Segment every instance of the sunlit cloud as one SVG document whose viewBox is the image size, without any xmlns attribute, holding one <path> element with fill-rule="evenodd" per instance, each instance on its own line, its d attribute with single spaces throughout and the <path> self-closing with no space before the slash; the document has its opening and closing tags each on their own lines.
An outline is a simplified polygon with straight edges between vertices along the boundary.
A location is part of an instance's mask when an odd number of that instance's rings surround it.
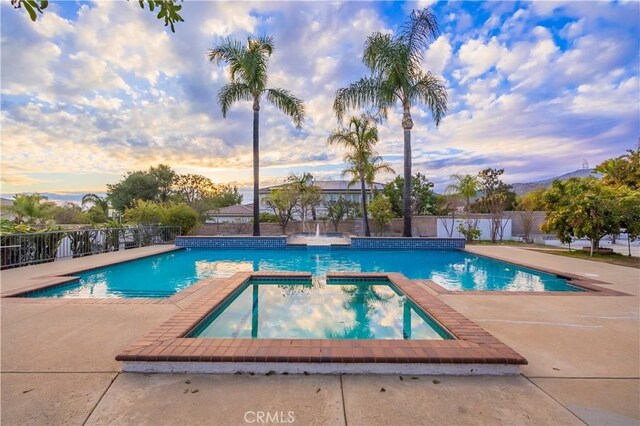
<svg viewBox="0 0 640 426">
<path fill-rule="evenodd" d="M 474 173 L 486 167 L 506 168 L 505 178 L 511 182 L 546 178 L 577 169 L 584 157 L 593 165 L 635 146 L 640 130 L 638 36 L 640 5 L 636 2 L 536 2 L 440 3 L 425 1 L 416 3 L 318 2 L 191 2 L 183 6 L 185 23 L 177 24 L 175 35 L 135 2 L 53 3 L 35 23 L 3 1 L 1 5 L 2 192 L 77 192 L 103 190 L 129 170 L 143 169 L 160 162 L 169 164 L 180 173 L 200 173 L 220 182 L 233 182 L 245 188 L 251 185 L 251 104 L 246 102 L 235 103 L 224 120 L 217 105 L 216 92 L 227 80 L 227 71 L 207 61 L 206 50 L 226 36 L 244 40 L 249 34 L 273 34 L 277 46 L 270 62 L 269 86 L 285 87 L 305 101 L 308 114 L 302 130 L 295 129 L 290 119 L 270 105 L 263 104 L 261 111 L 261 185 L 276 184 L 289 173 L 307 171 L 322 179 L 340 179 L 344 150 L 326 145 L 327 134 L 338 124 L 332 109 L 334 91 L 366 74 L 361 58 L 364 40 L 374 31 L 394 32 L 414 7 L 432 6 L 443 30 L 425 53 L 423 68 L 444 77 L 449 91 L 449 114 L 437 128 L 426 106 L 414 106 L 413 153 L 414 171 L 425 174 L 443 189 L 452 172 Z M 402 134 L 400 110 L 394 110 L 380 127 L 379 152 L 399 173 L 402 169 Z"/>
</svg>

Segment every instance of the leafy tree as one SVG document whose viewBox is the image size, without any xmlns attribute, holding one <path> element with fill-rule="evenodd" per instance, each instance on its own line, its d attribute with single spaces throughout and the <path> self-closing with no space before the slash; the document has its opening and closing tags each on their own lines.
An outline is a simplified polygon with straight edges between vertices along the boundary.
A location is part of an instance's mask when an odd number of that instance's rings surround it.
<svg viewBox="0 0 640 426">
<path fill-rule="evenodd" d="M 168 202 L 170 196 L 172 191 L 172 187 L 176 174 L 171 168 L 170 166 L 161 164 L 156 167 L 150 167 L 148 173 L 154 177 L 156 181 L 157 185 L 158 191 L 157 197 L 160 202 L 164 203 Z"/>
<path fill-rule="evenodd" d="M 89 223 L 89 219 L 86 214 L 78 204 L 71 202 L 67 202 L 59 206 L 52 207 L 52 217 L 56 224 L 85 224 Z"/>
<path fill-rule="evenodd" d="M 591 241 L 591 256 L 599 247 L 599 241 L 606 235 L 619 233 L 622 220 L 623 212 L 619 199 L 620 193 L 619 189 L 605 185 L 593 177 L 586 178 L 572 178 L 565 181 L 554 181 L 551 188 L 545 192 L 544 199 L 547 212 L 547 217 L 542 229 L 546 231 L 555 231 L 559 239 L 563 242 L 570 242 L 572 236 L 579 238 L 585 237 Z"/>
<path fill-rule="evenodd" d="M 447 187 L 445 191 L 448 194 L 457 194 L 465 200 L 465 211 L 470 211 L 471 198 L 475 197 L 478 192 L 479 182 L 477 176 L 466 174 L 465 175 L 459 174 L 453 174 L 451 178 L 453 182 L 449 185 Z"/>
<path fill-rule="evenodd" d="M 234 205 L 241 204 L 244 197 L 240 194 L 237 186 L 229 184 L 216 185 L 216 193 L 212 196 L 203 198 L 202 203 L 210 207 L 208 209 L 217 209 Z"/>
<path fill-rule="evenodd" d="M 39 225 L 43 225 L 47 220 L 52 218 L 53 209 L 55 204 L 47 201 L 47 197 L 46 197 L 34 192 L 34 194 L 18 194 L 14 196 L 13 205 L 7 208 L 7 209 L 15 215 L 15 224 Z"/>
<path fill-rule="evenodd" d="M 374 107 L 382 117 L 386 117 L 388 110 L 399 102 L 403 111 L 402 125 L 404 133 L 404 175 L 403 236 L 410 237 L 412 212 L 411 199 L 411 159 L 412 155 L 411 142 L 411 130 L 414 125 L 411 114 L 411 107 L 422 103 L 431 111 L 434 123 L 438 125 L 447 111 L 447 93 L 443 79 L 429 72 L 422 71 L 423 56 L 429 44 L 438 34 L 438 26 L 436 18 L 429 8 L 418 11 L 414 10 L 395 35 L 385 34 L 377 32 L 367 38 L 363 56 L 363 63 L 370 71 L 371 75 L 337 91 L 333 108 L 340 121 L 348 108 L 357 108 L 369 105 Z"/>
<path fill-rule="evenodd" d="M 121 212 L 128 208 L 132 208 L 136 200 L 151 201 L 155 201 L 165 203 L 169 202 L 173 193 L 172 188 L 173 182 L 176 175 L 170 166 L 161 164 L 155 167 L 151 167 L 146 171 L 140 171 L 128 172 L 123 180 L 115 184 L 107 184 L 107 202 L 114 208 Z"/>
<path fill-rule="evenodd" d="M 517 198 L 514 204 L 514 208 L 523 225 L 523 238 L 525 242 L 530 242 L 531 238 L 530 238 L 535 218 L 535 211 L 544 210 L 543 196 L 546 189 L 542 188 L 538 188 Z"/>
<path fill-rule="evenodd" d="M 379 234 L 390 224 L 393 218 L 393 213 L 391 203 L 387 197 L 383 195 L 378 195 L 371 201 L 370 205 L 370 209 L 374 226 L 374 230 Z"/>
<path fill-rule="evenodd" d="M 604 175 L 603 181 L 606 185 L 613 186 L 625 186 L 633 190 L 640 190 L 640 147 L 635 151 L 629 149 L 625 155 L 615 158 L 606 160 L 595 168 L 595 171 Z"/>
<path fill-rule="evenodd" d="M 218 192 L 218 189 L 211 179 L 201 175 L 191 174 L 179 174 L 174 176 L 173 185 L 173 189 L 187 204 L 192 205 L 201 199 L 215 196 Z"/>
<path fill-rule="evenodd" d="M 246 46 L 238 41 L 228 38 L 208 51 L 209 61 L 229 65 L 230 83 L 222 87 L 218 93 L 218 100 L 224 118 L 233 103 L 241 100 L 253 102 L 253 177 L 254 191 L 253 208 L 254 236 L 260 236 L 259 205 L 259 121 L 260 102 L 263 96 L 273 105 L 292 118 L 293 122 L 297 128 L 301 127 L 305 114 L 305 108 L 303 102 L 285 89 L 279 88 L 267 88 L 267 71 L 269 58 L 274 50 L 273 38 L 269 36 L 248 39 Z"/>
<path fill-rule="evenodd" d="M 375 168 L 372 164 L 378 156 L 375 154 L 374 147 L 378 140 L 378 133 L 377 128 L 373 119 L 365 114 L 359 117 L 353 115 L 349 120 L 347 126 L 334 129 L 328 138 L 326 143 L 341 145 L 347 149 L 344 160 L 349 165 L 342 175 L 350 174 L 354 181 L 359 180 L 361 193 L 361 204 L 365 236 L 371 236 L 370 231 L 367 210 L 366 187 L 367 179 L 374 180 Z"/>
<path fill-rule="evenodd" d="M 453 232 L 455 228 L 457 208 L 460 200 L 457 194 L 446 193 L 442 195 L 434 195 L 435 202 L 434 209 L 434 214 L 438 216 L 445 216 L 443 217 L 439 217 L 438 220 L 444 227 L 449 238 L 453 237 Z M 448 216 L 450 217 L 450 223 Z"/>
<path fill-rule="evenodd" d="M 181 10 L 182 6 L 178 4 L 177 0 L 146 0 L 150 11 L 154 12 L 156 8 L 160 9 L 157 15 L 158 20 L 164 19 L 165 23 L 165 26 L 170 26 L 172 32 L 175 32 L 174 24 L 177 22 L 184 22 L 178 12 Z M 48 7 L 48 0 L 11 0 L 11 3 L 16 9 L 24 7 L 25 11 L 29 14 L 30 19 L 35 22 L 37 19 L 37 15 L 36 11 L 42 14 L 44 9 Z M 145 0 L 139 0 L 139 4 L 142 9 L 144 9 Z"/>
<path fill-rule="evenodd" d="M 237 186 L 227 184 L 217 185 L 207 177 L 201 175 L 189 174 L 183 175 L 176 175 L 173 182 L 173 186 L 174 198 L 187 204 L 193 208 L 202 216 L 206 214 L 209 210 L 214 210 L 233 205 L 241 204 L 242 200 L 242 196 L 239 192 Z"/>
<path fill-rule="evenodd" d="M 347 201 L 344 197 L 340 196 L 336 201 L 326 201 L 324 204 L 327 210 L 327 215 L 330 221 L 333 223 L 335 232 L 338 232 L 338 227 L 340 222 L 348 216 L 350 211 L 354 208 L 354 203 Z"/>
<path fill-rule="evenodd" d="M 270 191 L 272 192 L 264 197 L 263 201 L 265 205 L 273 211 L 274 215 L 278 217 L 278 222 L 282 229 L 283 234 L 286 233 L 286 227 L 293 216 L 293 212 L 297 204 L 299 192 L 294 185 L 288 184 Z"/>
<path fill-rule="evenodd" d="M 107 184 L 107 199 L 114 209 L 123 212 L 127 209 L 133 208 L 137 200 L 148 201 L 155 201 L 158 197 L 159 192 L 158 183 L 154 176 L 144 171 L 136 171 L 134 172 L 128 172 L 125 178 L 121 181 L 115 184 Z"/>
<path fill-rule="evenodd" d="M 427 179 L 423 174 L 417 173 L 411 177 L 411 202 L 413 215 L 428 215 L 435 214 L 437 210 L 435 196 L 433 192 L 433 188 L 434 184 Z M 395 217 L 402 217 L 403 212 L 404 180 L 403 176 L 396 176 L 395 179 L 388 183 L 383 190 L 383 194 L 387 196 L 392 205 L 392 209 Z"/>
<path fill-rule="evenodd" d="M 303 233 L 305 229 L 305 224 L 310 212 L 313 220 L 316 220 L 316 215 L 315 210 L 322 200 L 322 189 L 319 187 L 313 184 L 313 176 L 309 173 L 306 172 L 300 175 L 293 174 L 287 177 L 286 181 L 294 187 L 298 192 L 298 200 L 297 209 L 300 215 L 302 221 Z"/>
<path fill-rule="evenodd" d="M 640 190 L 634 190 L 623 187 L 617 188 L 620 193 L 619 196 L 621 219 L 621 227 L 625 228 L 628 238 L 628 255 L 631 256 L 631 250 L 630 245 L 631 241 L 635 241 L 640 235 Z"/>
<path fill-rule="evenodd" d="M 515 200 L 515 193 L 511 190 L 511 186 L 504 183 L 499 177 L 504 173 L 503 169 L 486 168 L 478 174 L 480 188 L 483 194 L 477 203 L 481 211 L 491 214 L 491 240 L 495 243 L 499 237 L 502 241 L 504 212 L 512 207 Z"/>
</svg>

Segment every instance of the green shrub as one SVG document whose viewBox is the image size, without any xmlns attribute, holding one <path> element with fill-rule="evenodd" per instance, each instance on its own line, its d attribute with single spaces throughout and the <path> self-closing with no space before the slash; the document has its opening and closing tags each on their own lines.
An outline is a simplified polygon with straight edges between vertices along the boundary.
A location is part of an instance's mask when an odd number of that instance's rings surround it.
<svg viewBox="0 0 640 426">
<path fill-rule="evenodd" d="M 261 212 L 260 215 L 260 222 L 263 223 L 278 223 L 278 221 L 279 221 L 277 216 L 268 212 Z"/>
<path fill-rule="evenodd" d="M 379 234 L 382 233 L 391 222 L 393 218 L 393 214 L 392 205 L 388 197 L 381 195 L 377 195 L 371 202 L 369 206 L 369 211 L 373 220 L 373 225 L 375 232 Z"/>
<path fill-rule="evenodd" d="M 459 223 L 458 228 L 458 232 L 464 236 L 466 240 L 466 242 L 471 243 L 475 240 L 479 240 L 481 236 L 481 231 L 475 227 L 477 225 L 472 225 L 469 221 L 466 226 L 462 223 Z"/>
<path fill-rule="evenodd" d="M 186 234 L 192 230 L 197 224 L 199 219 L 199 215 L 197 211 L 185 204 L 177 204 L 165 208 L 163 218 L 161 223 L 164 225 L 181 227 L 182 234 Z"/>
<path fill-rule="evenodd" d="M 149 201 L 137 200 L 132 208 L 126 209 L 124 215 L 125 220 L 127 223 L 147 225 L 155 224 L 159 224 L 163 221 L 164 211 L 164 207 L 158 204 Z"/>
</svg>

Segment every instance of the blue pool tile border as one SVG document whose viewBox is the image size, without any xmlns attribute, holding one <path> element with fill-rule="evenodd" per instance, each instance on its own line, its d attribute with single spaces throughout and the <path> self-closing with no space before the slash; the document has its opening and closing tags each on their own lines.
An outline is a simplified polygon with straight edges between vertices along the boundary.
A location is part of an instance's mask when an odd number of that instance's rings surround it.
<svg viewBox="0 0 640 426">
<path fill-rule="evenodd" d="M 351 245 L 312 246 L 300 245 L 287 245 L 287 236 L 277 237 L 236 237 L 206 236 L 180 236 L 176 238 L 176 247 L 200 249 L 276 249 L 299 250 L 309 247 L 320 250 L 348 250 L 352 249 L 363 250 L 414 250 L 445 251 L 465 249 L 465 239 L 455 238 L 397 238 L 351 237 Z"/>
<path fill-rule="evenodd" d="M 196 236 L 190 237 L 181 236 L 176 238 L 176 246 L 188 248 L 211 249 L 283 249 L 287 247 L 287 237 L 200 237 Z"/>
<path fill-rule="evenodd" d="M 441 251 L 464 249 L 465 245 L 465 239 L 457 238 L 371 238 L 355 237 L 351 239 L 351 246 L 353 249 L 366 250 L 418 250 Z"/>
</svg>

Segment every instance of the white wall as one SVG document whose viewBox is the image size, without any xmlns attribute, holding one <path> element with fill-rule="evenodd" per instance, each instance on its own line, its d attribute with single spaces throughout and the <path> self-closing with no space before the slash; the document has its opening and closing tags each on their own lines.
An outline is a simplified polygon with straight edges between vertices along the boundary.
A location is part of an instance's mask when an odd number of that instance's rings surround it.
<svg viewBox="0 0 640 426">
<path fill-rule="evenodd" d="M 439 218 L 437 222 L 437 238 L 446 238 L 450 237 L 457 238 L 465 238 L 457 229 L 460 223 L 464 224 L 466 229 L 466 224 L 467 220 L 463 219 L 455 219 L 453 226 L 453 231 L 450 236 L 445 226 L 445 220 L 450 232 L 451 230 L 452 220 L 449 218 Z M 491 240 L 491 219 L 477 219 L 477 228 L 481 231 L 480 240 Z M 504 240 L 510 240 L 512 236 L 512 223 L 511 219 L 502 219 L 502 223 L 504 230 L 502 238 Z M 470 221 L 474 223 L 475 219 Z"/>
</svg>

